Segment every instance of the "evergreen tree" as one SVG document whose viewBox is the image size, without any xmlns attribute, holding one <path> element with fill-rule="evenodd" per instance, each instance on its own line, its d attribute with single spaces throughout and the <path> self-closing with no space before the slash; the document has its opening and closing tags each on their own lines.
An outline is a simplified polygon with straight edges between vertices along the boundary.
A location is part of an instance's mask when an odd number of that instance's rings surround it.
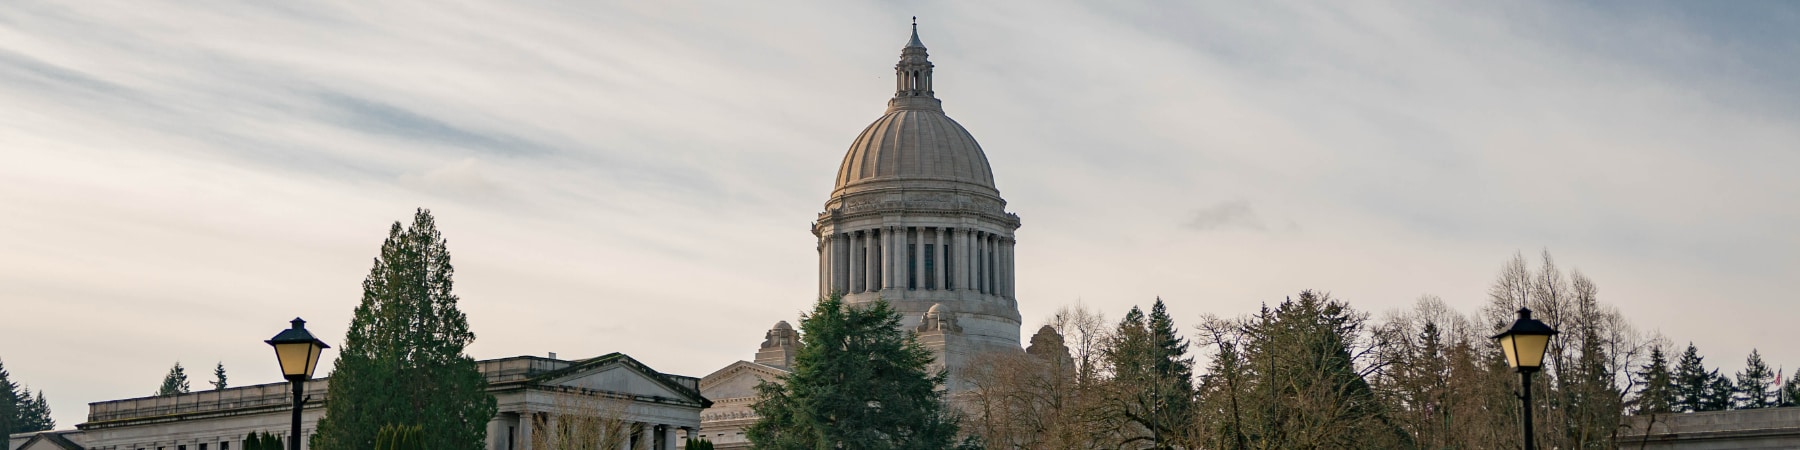
<svg viewBox="0 0 1800 450">
<path fill-rule="evenodd" d="M 215 381 L 208 382 L 214 386 L 214 390 L 221 390 L 227 387 L 227 377 L 225 369 L 223 367 L 222 362 L 218 362 L 214 370 Z"/>
<path fill-rule="evenodd" d="M 1151 449 L 1166 449 L 1188 441 L 1187 432 L 1194 420 L 1193 358 L 1186 356 L 1188 342 L 1176 332 L 1176 327 L 1159 297 L 1154 303 L 1147 318 L 1136 306 L 1128 312 L 1115 333 L 1115 341 L 1104 355 L 1114 372 L 1115 394 L 1122 405 L 1124 418 L 1141 430 L 1142 434 L 1127 439 L 1147 441 Z"/>
<path fill-rule="evenodd" d="M 794 359 L 793 372 L 782 377 L 780 383 L 762 383 L 757 387 L 762 399 L 751 407 L 761 417 L 746 430 L 755 448 L 773 450 L 853 449 L 864 450 L 912 449 L 933 450 L 952 448 L 958 433 L 958 421 L 938 390 L 947 379 L 944 371 L 930 372 L 933 354 L 900 328 L 900 316 L 884 301 L 850 307 L 836 294 L 820 300 L 811 313 L 801 317 L 801 342 Z"/>
<path fill-rule="evenodd" d="M 50 430 L 56 426 L 52 417 L 50 408 L 42 390 L 37 391 L 34 397 L 29 389 L 22 389 L 16 415 L 13 421 L 14 425 L 10 433 L 20 433 Z"/>
<path fill-rule="evenodd" d="M 1245 365 L 1251 370 L 1249 394 L 1252 405 L 1245 410 L 1246 432 L 1251 448 L 1405 448 L 1413 446 L 1412 438 L 1389 418 L 1387 408 L 1358 369 L 1358 354 L 1368 354 L 1351 346 L 1363 339 L 1366 316 L 1323 293 L 1303 290 L 1297 299 L 1288 299 L 1272 310 L 1266 308 L 1246 325 Z"/>
<path fill-rule="evenodd" d="M 1680 403 L 1679 397 L 1670 372 L 1666 356 L 1660 345 L 1652 348 L 1649 361 L 1637 372 L 1639 388 L 1635 402 L 1634 414 L 1644 415 L 1673 412 Z"/>
<path fill-rule="evenodd" d="M 1782 385 L 1779 394 L 1780 399 L 1779 406 L 1784 407 L 1800 406 L 1800 380 L 1795 377 L 1789 377 Z"/>
<path fill-rule="evenodd" d="M 1774 374 L 1762 360 L 1758 351 L 1754 348 L 1747 358 L 1745 369 L 1736 374 L 1736 408 L 1741 409 L 1756 409 L 1776 406 L 1775 394 L 1770 387 L 1773 381 Z"/>
<path fill-rule="evenodd" d="M 156 394 L 160 396 L 183 394 L 190 392 L 190 385 L 184 369 L 180 363 L 176 362 L 165 377 L 162 382 Z"/>
<path fill-rule="evenodd" d="M 1698 355 L 1696 347 L 1691 342 L 1680 358 L 1675 371 L 1673 379 L 1674 390 L 1677 398 L 1675 411 L 1686 412 L 1705 411 L 1709 391 L 1711 387 L 1712 377 L 1703 364 L 1703 357 Z"/>
<path fill-rule="evenodd" d="M 17 423 L 21 401 L 18 390 L 19 386 L 10 380 L 10 375 L 4 367 L 4 363 L 0 360 L 0 434 L 11 434 L 18 428 Z"/>
<path fill-rule="evenodd" d="M 1736 387 L 1729 377 L 1720 374 L 1716 368 L 1708 374 L 1708 385 L 1700 411 L 1719 411 L 1732 409 L 1736 393 Z"/>
<path fill-rule="evenodd" d="M 484 445 L 486 426 L 496 412 L 495 399 L 485 391 L 485 382 L 475 362 L 463 352 L 475 337 L 453 293 L 453 269 L 445 242 L 428 210 L 418 209 L 410 226 L 394 223 L 363 285 L 364 293 L 355 312 L 331 378 L 325 415 L 317 428 L 312 447 L 323 450 L 358 450 L 372 448 L 380 428 L 388 424 L 420 426 L 433 431 L 424 436 L 425 447 L 442 450 L 480 450 Z"/>
</svg>

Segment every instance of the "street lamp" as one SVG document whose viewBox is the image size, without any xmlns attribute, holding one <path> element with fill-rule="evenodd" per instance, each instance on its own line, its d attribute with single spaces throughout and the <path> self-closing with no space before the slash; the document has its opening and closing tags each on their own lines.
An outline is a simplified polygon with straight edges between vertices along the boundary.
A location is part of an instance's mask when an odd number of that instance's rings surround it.
<svg viewBox="0 0 1800 450">
<path fill-rule="evenodd" d="M 282 331 L 265 342 L 274 348 L 282 371 L 286 379 L 293 383 L 294 403 L 288 449 L 293 450 L 300 450 L 302 397 L 305 382 L 312 377 L 323 349 L 330 348 L 327 344 L 316 338 L 304 328 L 305 321 L 299 318 L 291 321 L 292 327 Z"/>
<path fill-rule="evenodd" d="M 1535 450 L 1531 403 L 1531 374 L 1541 369 L 1549 339 L 1560 332 L 1540 321 L 1531 318 L 1531 311 L 1527 308 L 1521 308 L 1518 312 L 1518 318 L 1508 330 L 1492 337 L 1497 340 L 1505 354 L 1508 364 L 1521 374 L 1522 392 L 1521 399 L 1524 405 L 1523 426 L 1525 450 Z"/>
</svg>

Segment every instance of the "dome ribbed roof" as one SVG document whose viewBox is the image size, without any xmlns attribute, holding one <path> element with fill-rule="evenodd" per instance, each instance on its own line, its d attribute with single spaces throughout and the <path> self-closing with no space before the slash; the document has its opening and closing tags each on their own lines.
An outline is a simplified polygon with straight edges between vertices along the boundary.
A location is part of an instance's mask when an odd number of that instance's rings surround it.
<svg viewBox="0 0 1800 450">
<path fill-rule="evenodd" d="M 897 90 L 885 115 L 864 129 L 849 148 L 840 166 L 834 192 L 866 182 L 893 180 L 927 180 L 966 183 L 997 193 L 989 163 L 978 143 L 967 130 L 944 114 L 932 88 L 933 68 L 923 44 L 919 41 L 915 25 L 914 33 L 902 50 L 901 61 L 895 66 Z"/>
<path fill-rule="evenodd" d="M 964 182 L 996 190 L 988 161 L 979 145 L 968 131 L 940 111 L 924 109 L 893 109 L 864 130 L 851 145 L 840 167 L 836 182 L 836 189 L 867 181 L 896 179 L 921 179 Z"/>
</svg>

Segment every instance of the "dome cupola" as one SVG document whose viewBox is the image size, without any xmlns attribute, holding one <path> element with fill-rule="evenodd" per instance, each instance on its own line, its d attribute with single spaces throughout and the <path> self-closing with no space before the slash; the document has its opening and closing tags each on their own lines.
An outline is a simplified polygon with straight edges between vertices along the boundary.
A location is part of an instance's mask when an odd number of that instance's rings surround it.
<svg viewBox="0 0 1800 450">
<path fill-rule="evenodd" d="M 998 195 L 988 161 L 980 146 L 968 131 L 945 114 L 933 88 L 933 64 L 929 61 L 927 50 L 920 40 L 916 24 L 895 68 L 896 90 L 884 115 L 863 130 L 853 142 L 842 161 L 833 192 L 834 197 L 861 190 L 872 183 L 907 180 L 935 183 L 944 187 L 968 189 L 994 196 Z"/>
</svg>

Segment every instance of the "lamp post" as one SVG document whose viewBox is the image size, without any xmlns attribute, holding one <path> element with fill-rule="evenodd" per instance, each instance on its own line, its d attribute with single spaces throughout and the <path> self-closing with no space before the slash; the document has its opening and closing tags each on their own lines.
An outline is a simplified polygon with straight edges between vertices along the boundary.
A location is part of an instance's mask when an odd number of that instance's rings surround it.
<svg viewBox="0 0 1800 450">
<path fill-rule="evenodd" d="M 294 401 L 291 428 L 289 436 L 289 450 L 300 450 L 301 424 L 301 415 L 305 382 L 312 377 L 323 349 L 330 348 L 327 344 L 316 338 L 304 328 L 305 321 L 298 317 L 291 321 L 292 327 L 282 331 L 265 342 L 274 348 L 282 371 L 286 379 L 293 383 Z"/>
<path fill-rule="evenodd" d="M 1540 321 L 1531 318 L 1531 311 L 1527 308 L 1521 308 L 1518 312 L 1518 318 L 1508 330 L 1492 337 L 1497 340 L 1504 352 L 1508 362 L 1521 376 L 1523 416 L 1524 450 L 1535 450 L 1532 416 L 1531 389 L 1531 374 L 1541 369 L 1549 339 L 1560 332 Z"/>
</svg>

